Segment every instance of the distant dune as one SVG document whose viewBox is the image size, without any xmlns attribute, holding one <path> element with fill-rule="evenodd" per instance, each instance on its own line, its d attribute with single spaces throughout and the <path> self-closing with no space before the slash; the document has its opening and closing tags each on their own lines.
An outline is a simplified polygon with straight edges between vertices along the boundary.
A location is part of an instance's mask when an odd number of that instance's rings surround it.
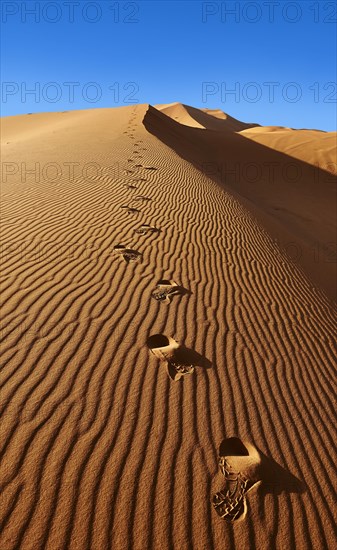
<svg viewBox="0 0 337 550">
<path fill-rule="evenodd" d="M 319 550 L 336 548 L 336 405 L 335 401 L 336 329 L 336 186 L 336 133 L 245 124 L 225 113 L 175 104 L 157 106 L 141 105 L 110 109 L 36 114 L 2 118 L 2 127 L 1 413 L 0 498 L 1 550 L 232 550 L 241 549 Z"/>
</svg>

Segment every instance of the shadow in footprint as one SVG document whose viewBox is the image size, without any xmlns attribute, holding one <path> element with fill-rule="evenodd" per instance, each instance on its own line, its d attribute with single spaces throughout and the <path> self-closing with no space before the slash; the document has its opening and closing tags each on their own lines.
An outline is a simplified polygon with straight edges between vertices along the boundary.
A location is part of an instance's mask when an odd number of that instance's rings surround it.
<svg viewBox="0 0 337 550">
<path fill-rule="evenodd" d="M 209 360 L 202 356 L 194 350 L 190 349 L 179 343 L 171 337 L 168 337 L 162 334 L 156 334 L 149 337 L 147 341 L 147 345 L 150 350 L 160 361 L 165 367 L 168 375 L 172 380 L 177 381 L 186 375 L 191 374 L 194 372 L 195 367 L 210 368 L 212 366 Z"/>
<path fill-rule="evenodd" d="M 179 285 L 175 281 L 171 280 L 159 280 L 154 290 L 151 295 L 154 299 L 161 302 L 170 303 L 173 297 L 178 295 L 183 296 L 183 295 L 192 294 L 190 291 Z"/>
<path fill-rule="evenodd" d="M 113 248 L 114 253 L 118 254 L 122 254 L 126 249 L 125 245 L 119 244 L 117 246 L 116 244 Z"/>
<path fill-rule="evenodd" d="M 113 250 L 115 254 L 122 256 L 124 260 L 128 263 L 133 263 L 140 262 L 142 259 L 142 254 L 134 249 L 130 249 L 121 244 L 119 244 L 114 246 Z"/>
<path fill-rule="evenodd" d="M 261 493 L 273 492 L 278 494 L 283 491 L 300 493 L 305 490 L 304 484 L 294 476 L 260 451 L 257 447 L 236 437 L 225 438 L 219 449 L 219 468 L 225 479 L 225 488 L 213 496 L 213 506 L 220 517 L 231 523 L 245 517 L 247 510 L 245 495 L 260 481 Z"/>
</svg>

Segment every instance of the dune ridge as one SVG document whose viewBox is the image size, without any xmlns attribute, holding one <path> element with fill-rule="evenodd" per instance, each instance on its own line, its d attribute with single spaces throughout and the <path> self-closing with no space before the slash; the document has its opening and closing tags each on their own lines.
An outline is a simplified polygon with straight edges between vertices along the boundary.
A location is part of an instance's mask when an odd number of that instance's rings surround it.
<svg viewBox="0 0 337 550">
<path fill-rule="evenodd" d="M 203 166 L 203 145 L 210 139 L 207 129 L 185 128 L 147 104 L 131 107 L 44 115 L 43 126 L 35 115 L 5 121 L 4 160 L 8 163 L 58 163 L 63 169 L 55 183 L 28 174 L 24 182 L 20 171 L 3 183 L 3 221 L 1 414 L 1 549 L 70 550 L 204 548 L 333 548 L 336 542 L 333 480 L 336 476 L 335 367 L 336 314 L 333 302 L 288 256 L 235 193 L 220 187 L 217 175 L 196 168 L 196 150 Z M 212 496 L 223 487 L 223 477 L 217 465 L 220 442 L 234 435 L 257 446 L 275 467 L 269 478 L 246 493 L 246 517 L 230 526 L 213 511 Z M 210 367 L 195 366 L 194 372 L 175 383 L 146 345 L 149 337 L 166 334 L 201 356 Z M 169 304 L 153 299 L 152 292 L 159 280 L 171 280 L 189 292 L 174 297 Z M 128 262 L 114 249 L 120 244 L 141 254 L 141 261 Z M 229 131 L 228 144 L 252 142 Z M 64 163 L 80 164 L 71 178 Z M 136 233 L 145 223 L 160 232 Z M 99 170 L 82 171 L 91 161 L 99 164 Z M 286 475 L 293 476 L 299 483 L 286 484 Z M 123 204 L 138 211 L 129 213 Z M 135 199 L 138 194 L 150 200 Z"/>
<path fill-rule="evenodd" d="M 220 110 L 199 109 L 176 102 L 171 104 L 163 105 L 156 105 L 155 108 L 159 111 L 181 124 L 192 127 L 218 131 L 224 131 L 237 132 L 251 129 L 258 128 L 259 124 L 241 122 Z"/>
</svg>

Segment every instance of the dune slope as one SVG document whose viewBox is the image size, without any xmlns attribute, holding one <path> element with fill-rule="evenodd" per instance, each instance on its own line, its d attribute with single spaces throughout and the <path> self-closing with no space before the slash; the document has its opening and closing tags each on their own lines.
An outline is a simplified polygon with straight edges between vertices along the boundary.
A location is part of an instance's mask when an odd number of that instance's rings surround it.
<svg viewBox="0 0 337 550">
<path fill-rule="evenodd" d="M 234 549 L 239 548 L 322 549 L 335 547 L 336 414 L 335 409 L 335 310 L 332 302 L 288 256 L 237 196 L 218 186 L 215 174 L 196 168 L 196 151 L 200 153 L 201 168 L 209 130 L 181 127 L 148 104 L 122 108 L 11 117 L 3 121 L 2 247 L 1 396 L 1 549 L 6 550 Z M 212 507 L 213 495 L 224 488 L 224 478 L 218 466 L 218 451 L 224 439 L 233 436 L 252 443 L 264 458 L 260 481 L 246 493 L 246 513 L 231 525 L 222 520 Z M 184 352 L 194 369 L 175 382 L 157 350 L 167 342 L 185 346 Z M 234 156 L 237 143 L 249 157 L 262 146 L 234 133 L 228 134 Z M 162 292 L 174 291 L 160 302 Z M 281 190 L 275 203 L 282 205 Z"/>
</svg>

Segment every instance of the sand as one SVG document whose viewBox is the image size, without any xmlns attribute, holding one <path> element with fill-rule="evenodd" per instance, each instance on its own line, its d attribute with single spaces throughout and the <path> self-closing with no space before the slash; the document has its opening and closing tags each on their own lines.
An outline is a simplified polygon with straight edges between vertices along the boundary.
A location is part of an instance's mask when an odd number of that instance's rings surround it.
<svg viewBox="0 0 337 550">
<path fill-rule="evenodd" d="M 335 547 L 336 416 L 335 397 L 335 250 L 327 245 L 335 240 L 336 217 L 333 172 L 336 134 L 244 124 L 224 114 L 174 104 L 157 108 L 147 105 L 2 118 L 2 244 L 1 491 L 0 511 L 2 523 L 0 546 L 2 550 L 247 549 L 331 549 Z M 256 182 L 223 173 L 223 162 L 254 163 L 262 168 Z M 295 162 L 301 176 L 294 182 L 282 176 L 282 167 Z M 275 162 L 279 172 L 270 181 L 264 163 Z M 301 247 L 302 257 L 294 259 L 286 243 Z M 35 167 L 36 175 L 23 173 Z"/>
</svg>

